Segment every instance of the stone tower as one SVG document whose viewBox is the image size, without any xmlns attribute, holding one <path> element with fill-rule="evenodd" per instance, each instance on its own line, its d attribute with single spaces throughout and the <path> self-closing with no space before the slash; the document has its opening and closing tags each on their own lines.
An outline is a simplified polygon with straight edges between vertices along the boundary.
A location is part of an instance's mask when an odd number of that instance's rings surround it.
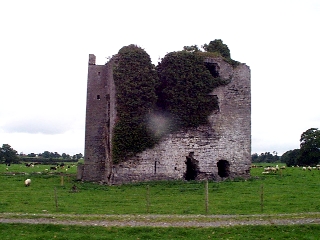
<svg viewBox="0 0 320 240">
<path fill-rule="evenodd" d="M 221 58 L 209 58 L 204 61 L 215 68 L 215 74 L 230 84 L 216 87 L 210 95 L 218 100 L 220 108 L 209 116 L 209 124 L 192 129 L 182 130 L 166 136 L 154 147 L 146 150 L 125 161 L 114 165 L 111 158 L 112 154 L 112 131 L 116 121 L 116 112 L 115 89 L 112 70 L 116 60 L 115 56 L 105 65 L 95 65 L 95 55 L 89 54 L 88 76 L 85 145 L 85 163 L 78 168 L 78 178 L 87 181 L 97 181 L 112 184 L 118 184 L 137 181 L 180 179 L 193 180 L 209 179 L 220 180 L 225 178 L 248 177 L 250 173 L 251 159 L 251 95 L 250 68 L 246 65 L 241 63 L 235 69 Z"/>
<path fill-rule="evenodd" d="M 83 179 L 87 181 L 104 181 L 110 170 L 110 161 L 111 163 L 110 155 L 112 132 L 111 130 L 113 126 L 115 118 L 115 104 L 114 89 L 111 62 L 107 65 L 95 65 L 96 58 L 94 54 L 89 54 L 87 92 L 86 115 L 85 136 L 85 162 L 83 169 L 79 169 Z"/>
</svg>

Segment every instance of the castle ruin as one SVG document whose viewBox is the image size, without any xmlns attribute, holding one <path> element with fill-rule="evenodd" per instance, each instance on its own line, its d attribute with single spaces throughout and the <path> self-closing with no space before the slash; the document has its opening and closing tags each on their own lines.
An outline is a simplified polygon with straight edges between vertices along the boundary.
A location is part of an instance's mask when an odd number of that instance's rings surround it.
<svg viewBox="0 0 320 240">
<path fill-rule="evenodd" d="M 251 156 L 251 95 L 250 68 L 242 62 L 235 68 L 220 57 L 205 59 L 213 65 L 217 73 L 221 79 L 230 81 L 230 83 L 215 88 L 211 94 L 218 99 L 219 109 L 209 116 L 209 124 L 168 134 L 157 144 L 152 149 L 148 149 L 122 162 L 114 164 L 112 160 L 112 140 L 113 129 L 117 120 L 116 101 L 116 92 L 113 77 L 113 67 L 116 63 L 113 58 L 105 65 L 96 65 L 94 54 L 89 54 L 87 93 L 85 140 L 85 159 L 84 164 L 78 167 L 78 180 L 100 182 L 110 184 L 119 184 L 131 182 L 158 180 L 196 180 L 209 179 L 218 181 L 226 178 L 245 177 L 250 176 Z"/>
</svg>

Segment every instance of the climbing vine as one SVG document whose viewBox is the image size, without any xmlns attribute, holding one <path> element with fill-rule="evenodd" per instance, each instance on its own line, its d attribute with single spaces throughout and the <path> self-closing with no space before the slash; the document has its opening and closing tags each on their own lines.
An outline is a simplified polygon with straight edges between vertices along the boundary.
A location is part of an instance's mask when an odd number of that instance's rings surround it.
<svg viewBox="0 0 320 240">
<path fill-rule="evenodd" d="M 141 48 L 135 45 L 131 45 L 121 48 L 116 56 L 118 60 L 113 73 L 116 89 L 117 113 L 118 118 L 113 131 L 112 147 L 113 161 L 117 163 L 146 149 L 154 146 L 165 133 L 175 131 L 182 128 L 195 127 L 207 123 L 208 116 L 219 107 L 218 102 L 216 97 L 210 94 L 214 88 L 220 85 L 228 84 L 228 81 L 222 81 L 216 73 L 214 68 L 203 61 L 208 57 L 221 57 L 235 67 L 238 63 L 230 58 L 230 52 L 227 45 L 223 44 L 221 40 L 215 40 L 203 46 L 205 52 L 200 51 L 197 46 L 185 47 L 183 51 L 173 52 L 167 54 L 156 67 L 151 62 L 149 55 Z M 161 125 L 162 119 L 170 119 Z M 153 121 L 150 121 L 154 115 Z"/>
<path fill-rule="evenodd" d="M 185 51 L 181 51 L 179 52 L 173 52 L 166 55 L 157 67 L 158 75 L 161 83 L 157 89 L 157 93 L 159 97 L 158 101 L 158 105 L 163 111 L 168 112 L 171 116 L 175 125 L 173 129 L 184 127 L 195 127 L 206 123 L 209 114 L 218 107 L 217 102 L 215 102 L 213 97 L 209 95 L 209 94 L 217 84 L 217 80 L 213 77 L 205 66 L 203 57 L 196 54 Z"/>
<path fill-rule="evenodd" d="M 137 46 L 133 45 L 129 45 L 119 50 L 118 55 L 118 62 L 114 69 L 114 73 L 113 73 L 116 89 L 117 112 L 118 120 L 115 125 L 112 142 L 113 146 L 112 153 L 114 162 L 118 162 L 147 148 L 152 146 L 155 141 L 151 131 L 148 129 L 147 125 L 148 113 L 152 112 L 155 106 L 157 99 L 155 92 L 155 85 L 158 81 L 156 72 L 149 56 L 144 50 Z"/>
</svg>

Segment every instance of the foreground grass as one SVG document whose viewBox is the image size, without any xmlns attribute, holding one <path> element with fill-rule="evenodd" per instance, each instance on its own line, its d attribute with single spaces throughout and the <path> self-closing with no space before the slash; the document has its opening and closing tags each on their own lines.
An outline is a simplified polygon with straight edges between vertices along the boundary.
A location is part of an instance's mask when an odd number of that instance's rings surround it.
<svg viewBox="0 0 320 240">
<path fill-rule="evenodd" d="M 320 171 L 304 171 L 300 168 L 288 168 L 275 174 L 262 175 L 262 168 L 252 169 L 250 180 L 237 179 L 233 181 L 215 182 L 209 182 L 209 205 L 208 212 L 205 211 L 205 182 L 164 181 L 134 184 L 128 184 L 120 186 L 110 186 L 75 181 L 75 168 L 66 169 L 50 172 L 45 171 L 51 166 L 37 166 L 33 169 L 18 165 L 13 165 L 7 170 L 1 165 L 0 172 L 1 187 L 0 192 L 0 218 L 25 219 L 33 219 L 37 218 L 48 219 L 84 221 L 136 221 L 148 223 L 164 222 L 169 223 L 193 221 L 197 222 L 232 221 L 288 219 L 320 219 Z M 210 228 L 180 227 L 110 227 L 40 224 L 0 223 L 0 239 L 151 239 L 317 239 L 320 234 L 320 225 L 260 226 L 246 226 Z M 26 178 L 32 178 L 32 185 L 27 188 L 22 184 Z M 71 191 L 74 184 L 78 191 Z"/>
<path fill-rule="evenodd" d="M 275 174 L 262 175 L 262 168 L 251 169 L 252 176 L 249 180 L 237 179 L 233 181 L 215 182 L 209 182 L 208 197 L 208 213 L 205 207 L 205 182 L 166 181 L 131 184 L 119 186 L 111 186 L 75 181 L 76 168 L 65 169 L 52 172 L 45 172 L 50 166 L 37 166 L 33 168 L 27 168 L 21 165 L 13 165 L 6 171 L 5 166 L 1 164 L 0 173 L 1 188 L 0 193 L 0 213 L 33 213 L 37 214 L 44 213 L 79 214 L 107 214 L 111 215 L 122 214 L 169 214 L 186 215 L 203 214 L 214 215 L 229 214 L 233 215 L 294 213 L 313 212 L 320 212 L 320 171 L 304 171 L 300 168 L 288 168 Z M 26 178 L 32 178 L 32 185 L 26 188 L 23 183 Z M 72 191 L 72 186 L 76 186 L 77 191 Z"/>
<path fill-rule="evenodd" d="M 99 227 L 54 225 L 38 224 L 40 225 L 20 224 L 0 224 L 0 231 L 1 239 L 5 240 L 20 239 L 18 240 L 37 239 L 110 239 L 116 240 L 120 239 L 184 239 L 189 240 L 200 239 L 288 239 L 317 239 L 320 234 L 320 225 L 305 225 L 283 226 L 248 226 L 213 228 L 178 228 L 169 227 L 165 228 L 149 227 Z"/>
</svg>

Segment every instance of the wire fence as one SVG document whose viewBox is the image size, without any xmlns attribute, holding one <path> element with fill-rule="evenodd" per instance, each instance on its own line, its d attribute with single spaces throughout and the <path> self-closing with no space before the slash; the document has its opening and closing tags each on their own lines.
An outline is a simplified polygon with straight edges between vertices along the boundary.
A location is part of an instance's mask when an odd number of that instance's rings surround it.
<svg viewBox="0 0 320 240">
<path fill-rule="evenodd" d="M 97 185 L 96 189 L 91 187 L 82 186 L 61 178 L 59 185 L 48 187 L 40 190 L 33 186 L 23 188 L 18 191 L 0 190 L 0 198 L 1 212 L 48 213 L 59 212 L 77 214 L 245 214 L 249 209 L 253 213 L 263 213 L 270 200 L 265 201 L 265 193 L 263 185 L 255 193 L 247 192 L 235 193 L 227 198 L 223 188 L 217 187 L 217 183 L 209 183 L 206 181 L 202 183 L 188 184 L 177 186 L 155 186 L 147 184 L 139 186 L 114 186 L 110 187 Z"/>
<path fill-rule="evenodd" d="M 46 173 L 29 175 L 21 174 L 4 174 L 0 175 L 1 186 L 0 191 L 0 212 L 39 213 L 52 213 L 57 212 L 75 214 L 250 214 L 273 213 L 320 212 L 320 193 L 317 173 L 309 173 L 310 177 L 304 172 L 296 177 L 292 171 L 286 175 L 277 175 L 265 177 L 261 180 L 254 178 L 250 181 L 200 182 L 193 181 L 187 182 L 180 181 L 157 182 L 129 184 L 120 186 L 111 186 L 80 182 L 75 181 L 74 173 L 69 175 L 65 173 L 51 174 Z M 24 187 L 23 182 L 27 177 L 31 177 L 32 182 L 30 187 Z"/>
</svg>

